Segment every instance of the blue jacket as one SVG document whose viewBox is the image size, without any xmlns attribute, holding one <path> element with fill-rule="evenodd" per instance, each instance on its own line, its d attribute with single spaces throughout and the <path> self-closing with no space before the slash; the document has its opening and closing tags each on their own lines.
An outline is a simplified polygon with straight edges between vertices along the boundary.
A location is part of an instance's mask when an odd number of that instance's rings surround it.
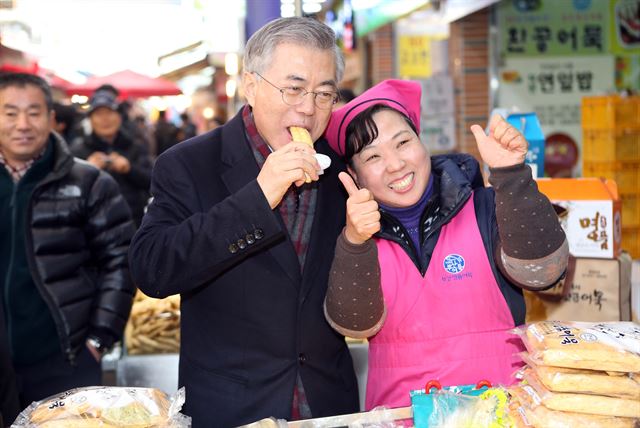
<svg viewBox="0 0 640 428">
<path fill-rule="evenodd" d="M 290 418 L 294 386 L 299 372 L 314 418 L 358 411 L 357 384 L 350 355 L 344 339 L 329 326 L 323 315 L 323 304 L 336 241 L 345 221 L 345 202 L 337 175 L 345 167 L 323 139 L 316 144 L 316 151 L 332 156 L 332 165 L 319 180 L 317 204 L 305 266 L 301 269 L 294 249 L 278 211 L 271 209 L 256 180 L 259 170 L 245 134 L 242 118 L 240 113 L 224 126 L 174 146 L 157 158 L 152 177 L 152 202 L 132 243 L 130 254 L 131 269 L 137 285 L 147 294 L 156 298 L 181 293 L 181 339 L 179 384 L 186 387 L 185 413 L 193 417 L 193 426 L 232 427 L 268 417 Z"/>
</svg>

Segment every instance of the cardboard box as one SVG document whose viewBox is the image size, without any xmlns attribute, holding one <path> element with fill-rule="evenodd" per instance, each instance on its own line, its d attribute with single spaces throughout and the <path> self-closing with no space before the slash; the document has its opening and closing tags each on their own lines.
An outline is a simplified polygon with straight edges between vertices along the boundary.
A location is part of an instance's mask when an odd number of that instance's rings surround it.
<svg viewBox="0 0 640 428">
<path fill-rule="evenodd" d="M 621 252 L 621 204 L 616 184 L 613 180 L 604 180 L 597 178 L 559 178 L 553 179 L 546 178 L 537 180 L 539 190 L 549 198 L 551 202 L 564 208 L 566 212 L 560 216 L 560 220 L 567 237 L 571 254 L 576 257 L 603 258 L 613 259 L 619 256 Z"/>
<path fill-rule="evenodd" d="M 526 322 L 532 322 L 544 320 L 601 322 L 610 321 L 629 321 L 631 317 L 631 278 L 632 260 L 628 253 L 623 253 L 619 258 L 609 260 L 580 258 L 576 258 L 575 271 L 568 278 L 574 277 L 572 283 L 568 285 L 568 292 L 559 299 L 549 298 L 546 294 L 525 291 L 525 300 L 527 308 Z M 560 283 L 555 287 L 562 289 L 565 284 Z"/>
</svg>

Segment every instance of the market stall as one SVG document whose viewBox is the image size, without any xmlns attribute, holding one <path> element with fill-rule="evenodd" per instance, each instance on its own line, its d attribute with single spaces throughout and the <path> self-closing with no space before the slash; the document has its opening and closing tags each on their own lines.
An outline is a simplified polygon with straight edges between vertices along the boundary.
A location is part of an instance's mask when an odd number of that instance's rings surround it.
<svg viewBox="0 0 640 428">
<path fill-rule="evenodd" d="M 491 385 L 487 382 L 466 386 L 443 387 L 436 381 L 428 382 L 423 390 L 406 391 L 411 397 L 411 407 L 389 409 L 377 408 L 367 412 L 290 422 L 267 418 L 240 428 L 286 428 L 361 426 L 413 426 L 417 428 L 442 427 L 532 427 L 537 428 L 560 427 L 586 427 L 590 428 L 637 427 L 640 423 L 640 325 L 629 322 L 591 323 L 545 321 L 531 324 L 513 331 L 522 337 L 527 349 L 523 356 L 526 365 L 518 372 L 519 382 L 512 386 Z"/>
</svg>

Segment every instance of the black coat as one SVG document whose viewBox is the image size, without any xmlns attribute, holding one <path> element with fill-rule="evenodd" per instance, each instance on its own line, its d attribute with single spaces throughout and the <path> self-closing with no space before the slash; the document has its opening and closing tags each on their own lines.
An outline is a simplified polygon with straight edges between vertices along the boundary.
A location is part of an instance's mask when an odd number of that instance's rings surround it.
<svg viewBox="0 0 640 428">
<path fill-rule="evenodd" d="M 256 180 L 259 170 L 245 135 L 242 119 L 240 114 L 222 127 L 175 146 L 157 159 L 152 177 L 152 194 L 154 198 L 132 243 L 130 254 L 131 269 L 138 286 L 150 296 L 159 297 L 181 293 L 181 344 L 179 384 L 186 387 L 185 413 L 193 417 L 194 426 L 231 427 L 269 417 L 290 418 L 295 380 L 299 372 L 314 418 L 358 411 L 358 391 L 351 358 L 343 337 L 329 326 L 323 315 L 323 303 L 336 240 L 345 222 L 345 201 L 337 175 L 345 167 L 323 140 L 316 144 L 316 151 L 331 155 L 333 164 L 320 178 L 317 203 L 306 262 L 303 272 L 278 211 L 271 209 Z"/>
<path fill-rule="evenodd" d="M 115 152 L 126 158 L 130 163 L 130 171 L 125 174 L 108 171 L 117 182 L 123 195 L 131 210 L 136 225 L 140 224 L 149 196 L 149 191 L 152 163 L 148 150 L 143 142 L 135 140 L 127 133 L 120 130 L 112 145 L 101 139 L 94 133 L 88 136 L 78 137 L 72 142 L 70 147 L 73 155 L 86 160 L 92 153 L 99 151 L 107 154 Z"/>
<path fill-rule="evenodd" d="M 94 331 L 100 336 L 106 334 L 114 338 L 120 338 L 129 315 L 135 290 L 129 275 L 127 256 L 128 246 L 135 230 L 129 210 L 115 182 L 110 176 L 85 162 L 74 158 L 70 153 L 65 143 L 56 138 L 53 169 L 36 187 L 29 202 L 26 236 L 28 262 L 33 279 L 52 313 L 63 351 L 71 361 L 84 342 L 89 332 Z"/>
<path fill-rule="evenodd" d="M 7 338 L 5 332 L 5 323 L 3 298 L 0 295 L 0 428 L 8 427 L 18 415 L 20 411 L 19 395 L 17 389 L 16 377 L 14 372 Z"/>
</svg>

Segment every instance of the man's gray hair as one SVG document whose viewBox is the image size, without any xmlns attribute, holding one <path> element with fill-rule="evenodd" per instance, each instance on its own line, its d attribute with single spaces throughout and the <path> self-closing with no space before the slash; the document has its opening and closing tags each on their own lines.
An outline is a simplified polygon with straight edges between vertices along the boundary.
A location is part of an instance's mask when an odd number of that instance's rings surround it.
<svg viewBox="0 0 640 428">
<path fill-rule="evenodd" d="M 335 40 L 335 34 L 331 28 L 317 20 L 312 18 L 292 17 L 275 19 L 265 25 L 252 35 L 246 45 L 243 62 L 244 71 L 262 73 L 269 67 L 276 47 L 282 43 L 292 43 L 320 50 L 331 51 L 334 55 L 336 67 L 336 85 L 342 78 L 344 70 L 344 59 L 342 53 Z"/>
</svg>

